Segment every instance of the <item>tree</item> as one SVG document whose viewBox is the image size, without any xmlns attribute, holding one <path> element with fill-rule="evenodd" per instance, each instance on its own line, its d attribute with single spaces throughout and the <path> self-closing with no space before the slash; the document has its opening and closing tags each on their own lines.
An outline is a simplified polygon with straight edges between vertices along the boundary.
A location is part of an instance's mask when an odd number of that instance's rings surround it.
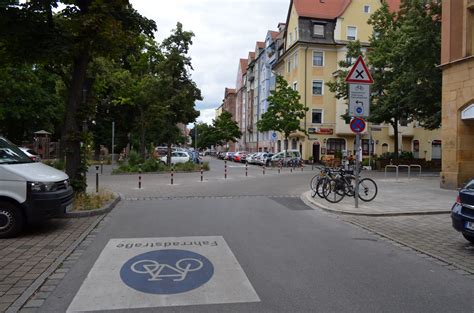
<svg viewBox="0 0 474 313">
<path fill-rule="evenodd" d="M 436 66 L 440 59 L 440 2 L 435 0 L 403 0 L 398 14 L 391 13 L 386 3 L 372 15 L 368 22 L 373 26 L 374 34 L 370 39 L 371 50 L 368 55 L 370 64 L 373 70 L 374 84 L 372 89 L 373 95 L 372 100 L 370 121 L 389 123 L 394 128 L 394 134 L 399 134 L 398 125 L 401 120 L 412 121 L 418 121 L 424 128 L 433 129 L 439 127 L 440 123 L 441 91 L 441 72 Z M 394 153 L 398 159 L 398 135 L 395 135 Z"/>
<path fill-rule="evenodd" d="M 190 31 L 184 31 L 181 23 L 177 23 L 176 29 L 174 29 L 172 34 L 162 42 L 161 47 L 163 55 L 163 60 L 159 66 L 159 98 L 165 110 L 163 115 L 164 129 L 166 132 L 166 137 L 161 138 L 168 144 L 168 163 L 171 163 L 171 147 L 172 143 L 176 142 L 181 135 L 177 126 L 180 123 L 186 125 L 193 122 L 199 115 L 199 111 L 195 110 L 195 102 L 202 99 L 201 92 L 190 76 L 190 70 L 192 70 L 191 59 L 188 55 L 194 33 Z"/>
<path fill-rule="evenodd" d="M 237 122 L 232 120 L 232 113 L 224 111 L 213 121 L 213 125 L 215 129 L 215 145 L 224 145 L 230 142 L 237 142 L 237 139 L 241 138 L 242 134 L 238 126 Z"/>
<path fill-rule="evenodd" d="M 192 145 L 193 147 L 197 146 L 198 149 L 205 149 L 211 147 L 212 145 L 216 145 L 217 139 L 216 128 L 212 125 L 204 123 L 197 123 L 194 128 L 190 130 L 190 135 L 192 139 Z M 197 131 L 197 143 L 196 140 L 196 129 Z"/>
<path fill-rule="evenodd" d="M 43 129 L 53 133 L 56 125 L 61 122 L 64 111 L 64 106 L 61 100 L 61 96 L 58 91 L 60 88 L 60 82 L 57 76 L 48 72 L 41 66 L 33 66 L 26 64 L 19 64 L 15 66 L 9 65 L 0 66 L 0 93 L 2 96 L 0 99 L 0 133 L 18 144 L 25 140 L 31 140 L 34 132 Z"/>
<path fill-rule="evenodd" d="M 301 128 L 300 122 L 305 116 L 308 109 L 307 107 L 300 103 L 300 95 L 288 85 L 287 81 L 279 74 L 276 78 L 276 90 L 272 90 L 267 100 L 269 104 L 267 112 L 263 113 L 260 120 L 257 123 L 258 130 L 262 132 L 274 130 L 283 133 L 285 140 L 285 151 L 288 147 L 288 138 L 290 134 L 296 131 L 301 131 L 306 133 L 305 129 Z"/>
<path fill-rule="evenodd" d="M 85 191 L 85 175 L 80 145 L 83 139 L 81 127 L 84 117 L 80 114 L 86 104 L 92 81 L 87 82 L 87 71 L 93 58 L 103 56 L 113 59 L 122 57 L 123 53 L 134 48 L 140 34 L 144 33 L 151 37 L 156 27 L 154 22 L 143 17 L 134 10 L 128 0 L 52 0 L 46 1 L 35 0 L 22 3 L 10 1 L 0 7 L 0 56 L 14 62 L 44 63 L 49 65 L 50 69 L 62 77 L 67 90 L 66 105 L 61 141 L 66 158 L 66 170 L 76 191 Z"/>
</svg>

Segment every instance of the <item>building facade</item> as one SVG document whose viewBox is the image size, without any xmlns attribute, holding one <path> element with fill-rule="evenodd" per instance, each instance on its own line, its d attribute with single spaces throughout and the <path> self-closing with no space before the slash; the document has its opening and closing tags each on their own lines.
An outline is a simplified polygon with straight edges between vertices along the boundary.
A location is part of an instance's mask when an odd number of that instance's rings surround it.
<svg viewBox="0 0 474 313">
<path fill-rule="evenodd" d="M 369 37 L 372 33 L 372 28 L 367 22 L 371 14 L 381 6 L 380 0 L 355 0 L 351 1 L 339 0 L 326 1 L 294 0 L 290 3 L 283 40 L 284 44 L 280 49 L 278 58 L 274 66 L 274 71 L 283 76 L 287 81 L 301 96 L 301 101 L 309 110 L 299 126 L 307 131 L 308 136 L 301 132 L 296 132 L 291 135 L 289 141 L 289 149 L 299 149 L 304 159 L 320 160 L 322 157 L 331 158 L 339 151 L 354 155 L 355 135 L 350 129 L 349 124 L 341 117 L 347 110 L 347 100 L 337 100 L 327 86 L 327 82 L 332 81 L 339 68 L 338 62 L 346 58 L 346 46 L 350 41 L 359 40 L 365 53 L 369 45 Z M 394 135 L 393 128 L 387 125 L 369 125 L 362 134 L 362 147 L 364 155 L 374 154 L 378 155 L 396 150 L 413 152 L 415 156 L 429 160 L 441 159 L 441 135 L 439 130 L 429 131 L 417 126 L 417 123 L 406 123 L 399 126 L 399 147 L 394 147 Z M 388 1 L 391 10 L 398 10 L 399 1 Z M 281 135 L 276 146 L 279 151 L 283 145 Z"/>
<path fill-rule="evenodd" d="M 443 157 L 441 179 L 441 187 L 453 189 L 459 187 L 469 179 L 474 177 L 474 0 L 445 0 L 442 4 L 442 36 L 441 67 L 443 71 L 442 102 L 442 139 L 443 146 L 442 153 Z"/>
</svg>

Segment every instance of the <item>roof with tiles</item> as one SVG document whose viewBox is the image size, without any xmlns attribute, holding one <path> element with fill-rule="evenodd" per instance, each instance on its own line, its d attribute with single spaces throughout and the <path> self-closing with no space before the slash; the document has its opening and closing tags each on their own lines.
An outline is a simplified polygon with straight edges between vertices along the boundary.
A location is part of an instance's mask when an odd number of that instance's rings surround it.
<svg viewBox="0 0 474 313">
<path fill-rule="evenodd" d="M 257 48 L 261 49 L 265 48 L 265 42 L 259 41 L 257 41 L 256 44 Z"/>
<path fill-rule="evenodd" d="M 304 17 L 326 19 L 334 19 L 342 15 L 350 4 L 351 4 L 352 0 L 327 0 L 323 1 L 319 0 L 292 0 L 293 3 L 297 12 L 300 17 Z M 391 11 L 396 13 L 399 9 L 401 0 L 381 0 L 387 2 Z"/>
<path fill-rule="evenodd" d="M 255 52 L 249 52 L 248 58 L 249 62 L 249 63 L 255 59 Z"/>
<path fill-rule="evenodd" d="M 279 32 L 275 31 L 269 31 L 269 32 L 271 36 L 272 40 L 276 40 L 274 39 L 278 36 Z"/>
</svg>

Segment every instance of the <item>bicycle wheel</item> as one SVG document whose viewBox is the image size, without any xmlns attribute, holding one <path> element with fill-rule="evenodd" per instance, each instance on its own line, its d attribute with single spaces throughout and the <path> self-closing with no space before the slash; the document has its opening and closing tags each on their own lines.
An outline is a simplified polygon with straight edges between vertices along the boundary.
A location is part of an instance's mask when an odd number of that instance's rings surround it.
<svg viewBox="0 0 474 313">
<path fill-rule="evenodd" d="M 324 199 L 324 186 L 327 181 L 329 181 L 329 178 L 327 177 L 322 177 L 318 182 L 316 188 L 316 193 L 319 197 Z"/>
<path fill-rule="evenodd" d="M 359 183 L 359 198 L 363 201 L 367 202 L 371 201 L 376 197 L 378 190 L 378 188 L 374 180 L 373 180 L 369 178 L 363 178 Z"/>
<path fill-rule="evenodd" d="M 310 189 L 312 190 L 316 190 L 316 188 L 317 184 L 322 176 L 321 177 L 321 172 L 319 172 L 315 175 L 314 175 L 310 181 Z"/>
<path fill-rule="evenodd" d="M 326 200 L 332 203 L 337 203 L 341 201 L 344 197 L 345 196 L 344 187 L 344 183 L 342 182 L 338 179 L 330 179 L 324 184 L 323 191 L 324 196 Z"/>
</svg>

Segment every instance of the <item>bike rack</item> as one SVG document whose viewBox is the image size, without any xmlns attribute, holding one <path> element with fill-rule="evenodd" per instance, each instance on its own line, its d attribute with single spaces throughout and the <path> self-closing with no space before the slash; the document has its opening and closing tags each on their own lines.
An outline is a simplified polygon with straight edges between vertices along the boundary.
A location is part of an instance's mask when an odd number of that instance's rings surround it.
<svg viewBox="0 0 474 313">
<path fill-rule="evenodd" d="M 400 170 L 400 168 L 407 168 L 408 172 L 408 178 L 410 178 L 410 166 L 408 165 L 398 165 L 398 170 Z"/>
<path fill-rule="evenodd" d="M 385 177 L 387 177 L 387 169 L 390 168 L 395 168 L 396 172 L 396 178 L 398 181 L 398 166 L 396 165 L 386 165 L 385 168 Z"/>
<path fill-rule="evenodd" d="M 418 177 L 422 176 L 421 175 L 422 168 L 421 165 L 413 164 L 408 165 L 410 166 L 411 169 L 411 167 L 418 168 L 419 170 Z"/>
</svg>

